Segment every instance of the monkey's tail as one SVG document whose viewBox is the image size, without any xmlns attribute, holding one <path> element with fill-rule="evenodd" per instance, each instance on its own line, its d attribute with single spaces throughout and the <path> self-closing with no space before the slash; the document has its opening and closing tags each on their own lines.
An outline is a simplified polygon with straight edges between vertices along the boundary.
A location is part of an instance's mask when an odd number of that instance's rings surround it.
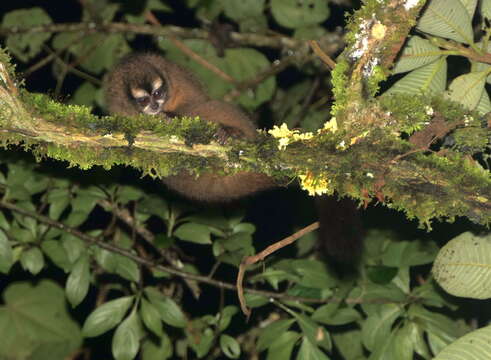
<svg viewBox="0 0 491 360">
<path fill-rule="evenodd" d="M 334 196 L 320 196 L 316 198 L 316 202 L 320 224 L 319 233 L 319 240 L 320 246 L 329 258 L 339 263 L 355 263 L 359 258 L 361 254 L 363 246 L 363 227 L 359 212 L 354 201 L 348 198 L 339 199 Z"/>
</svg>

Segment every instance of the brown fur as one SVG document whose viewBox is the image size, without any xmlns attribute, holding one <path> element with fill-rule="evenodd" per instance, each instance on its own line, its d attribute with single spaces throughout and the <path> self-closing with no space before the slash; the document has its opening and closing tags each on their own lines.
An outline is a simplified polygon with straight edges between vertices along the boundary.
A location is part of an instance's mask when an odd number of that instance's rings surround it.
<svg viewBox="0 0 491 360">
<path fill-rule="evenodd" d="M 130 116 L 138 114 L 140 110 L 130 95 L 131 87 L 141 87 L 143 82 L 152 82 L 155 76 L 161 76 L 166 86 L 165 102 L 163 108 L 163 112 L 183 116 L 198 116 L 202 119 L 222 125 L 225 131 L 231 135 L 251 139 L 256 138 L 256 129 L 251 120 L 241 111 L 236 107 L 227 103 L 211 99 L 206 95 L 199 82 L 187 71 L 156 54 L 150 54 L 140 53 L 127 56 L 104 78 L 104 95 L 106 104 L 110 113 Z M 226 201 L 246 196 L 258 191 L 269 188 L 275 185 L 274 181 L 266 175 L 250 172 L 243 172 L 227 176 L 218 176 L 212 173 L 204 174 L 197 178 L 186 172 L 177 175 L 164 178 L 163 182 L 176 191 L 190 198 L 206 201 Z"/>
</svg>

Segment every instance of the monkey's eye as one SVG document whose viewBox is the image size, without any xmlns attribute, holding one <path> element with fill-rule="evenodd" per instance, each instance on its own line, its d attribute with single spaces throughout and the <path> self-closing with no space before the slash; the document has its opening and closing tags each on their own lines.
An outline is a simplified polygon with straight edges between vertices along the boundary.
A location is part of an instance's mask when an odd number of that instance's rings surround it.
<svg viewBox="0 0 491 360">
<path fill-rule="evenodd" d="M 158 89 L 154 90 L 152 94 L 153 97 L 157 98 L 161 98 L 163 95 L 162 87 Z"/>
<path fill-rule="evenodd" d="M 150 101 L 148 96 L 143 96 L 145 97 L 141 97 L 135 98 L 135 100 L 138 104 L 139 105 L 143 107 L 147 105 L 149 102 Z"/>
</svg>

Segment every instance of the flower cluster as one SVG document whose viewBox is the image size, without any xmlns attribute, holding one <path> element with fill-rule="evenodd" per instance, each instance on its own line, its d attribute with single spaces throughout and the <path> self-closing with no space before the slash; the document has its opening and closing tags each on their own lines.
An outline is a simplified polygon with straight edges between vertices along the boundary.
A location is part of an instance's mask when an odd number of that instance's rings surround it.
<svg viewBox="0 0 491 360">
<path fill-rule="evenodd" d="M 307 191 L 310 196 L 314 196 L 319 195 L 328 194 L 332 193 L 332 189 L 329 188 L 330 180 L 323 178 L 315 178 L 311 172 L 307 172 L 306 174 L 299 174 L 301 188 Z"/>
</svg>

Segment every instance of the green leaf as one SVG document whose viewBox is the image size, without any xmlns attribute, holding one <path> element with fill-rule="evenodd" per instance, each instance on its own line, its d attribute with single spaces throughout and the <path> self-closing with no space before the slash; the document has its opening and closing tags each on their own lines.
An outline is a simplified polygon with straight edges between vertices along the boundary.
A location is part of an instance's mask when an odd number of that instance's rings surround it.
<svg viewBox="0 0 491 360">
<path fill-rule="evenodd" d="M 173 354 L 173 349 L 172 344 L 169 338 L 166 334 L 162 334 L 164 335 L 159 339 L 159 343 L 157 344 L 150 340 L 145 341 L 142 346 L 142 360 L 154 360 L 156 359 L 161 360 L 165 360 L 171 358 Z"/>
<path fill-rule="evenodd" d="M 271 0 L 271 9 L 274 19 L 281 25 L 288 28 L 296 28 L 319 24 L 324 21 L 329 17 L 330 12 L 326 1 L 322 0 L 305 0 L 301 1 L 295 0 Z"/>
<path fill-rule="evenodd" d="M 480 2 L 480 11 L 483 17 L 484 17 L 487 19 L 491 19 L 491 1 L 489 0 L 484 0 Z"/>
<path fill-rule="evenodd" d="M 286 331 L 286 332 L 279 334 L 276 339 L 271 345 L 268 350 L 267 360 L 283 360 L 291 358 L 292 351 L 297 341 L 301 336 L 300 334 L 292 331 Z"/>
<path fill-rule="evenodd" d="M 224 12 L 226 16 L 234 20 L 239 21 L 245 18 L 249 18 L 254 17 L 261 16 L 264 10 L 265 0 L 228 0 L 223 3 Z"/>
<path fill-rule="evenodd" d="M 4 299 L 5 305 L 0 306 L 0 336 L 2 340 L 0 348 L 0 359 L 43 359 L 62 360 L 70 357 L 82 345 L 82 337 L 77 323 L 71 319 L 67 310 L 63 290 L 54 282 L 47 280 L 42 280 L 35 286 L 25 282 L 14 283 L 8 286 L 4 293 Z"/>
<path fill-rule="evenodd" d="M 51 37 L 51 33 L 47 32 L 40 31 L 36 32 L 29 32 L 24 34 L 14 35 L 9 35 L 6 41 L 6 45 L 11 53 L 17 57 L 22 61 L 26 62 L 36 56 L 41 51 L 43 43 L 47 41 Z M 2 26 L 9 27 L 32 27 L 42 25 L 51 24 L 52 21 L 46 11 L 38 7 L 32 7 L 34 8 L 26 9 L 14 10 L 5 14 L 3 18 Z"/>
<path fill-rule="evenodd" d="M 284 319 L 282 320 L 278 320 L 273 322 L 264 328 L 261 332 L 258 338 L 256 347 L 258 351 L 263 351 L 270 347 L 273 343 L 278 337 L 278 334 L 282 334 L 286 332 L 295 321 L 294 319 Z"/>
<path fill-rule="evenodd" d="M 214 332 L 210 328 L 206 328 L 198 333 L 194 334 L 190 332 L 186 332 L 187 339 L 190 346 L 196 354 L 198 358 L 201 358 L 207 354 L 208 354 L 214 342 Z"/>
<path fill-rule="evenodd" d="M 382 261 L 384 265 L 392 267 L 398 267 L 415 266 L 427 264 L 433 262 L 438 249 L 438 248 L 435 244 L 426 242 L 418 241 L 402 241 L 398 242 L 391 242 L 387 247 L 382 257 Z"/>
<path fill-rule="evenodd" d="M 491 344 L 489 340 L 491 336 L 491 326 L 486 326 L 486 327 L 473 331 L 458 339 L 454 342 L 447 346 L 440 352 L 437 355 L 433 360 L 457 360 L 461 359 L 484 360 L 488 360 L 491 355 Z"/>
<path fill-rule="evenodd" d="M 105 303 L 96 308 L 86 319 L 82 330 L 84 337 L 95 337 L 100 335 L 111 329 L 120 323 L 126 313 L 134 300 L 134 296 L 125 296 Z"/>
<path fill-rule="evenodd" d="M 0 213 L 0 229 L 3 229 L 8 231 L 10 228 L 10 222 L 8 221 L 7 220 L 4 214 L 3 210 L 1 210 Z"/>
<path fill-rule="evenodd" d="M 491 112 L 491 102 L 488 94 L 487 91 L 483 91 L 481 98 L 479 101 L 479 102 L 475 109 L 476 110 L 481 114 L 483 114 L 483 115 L 489 112 Z"/>
<path fill-rule="evenodd" d="M 62 213 L 66 209 L 70 202 L 70 195 L 68 189 L 54 189 L 48 193 L 47 197 L 47 201 L 49 204 L 49 217 L 53 219 L 58 220 Z"/>
<path fill-rule="evenodd" d="M 141 317 L 145 326 L 149 329 L 156 335 L 159 337 L 163 337 L 163 329 L 161 320 L 160 315 L 157 309 L 149 302 L 145 299 L 141 299 L 140 311 Z"/>
<path fill-rule="evenodd" d="M 395 355 L 394 358 L 402 360 L 413 360 L 413 356 L 414 348 L 413 340 L 411 337 L 411 333 L 412 329 L 406 325 L 396 331 L 393 342 L 393 351 Z"/>
<path fill-rule="evenodd" d="M 233 338 L 228 335 L 224 334 L 222 334 L 219 341 L 221 350 L 227 357 L 232 359 L 236 359 L 240 357 L 241 351 L 239 343 Z"/>
<path fill-rule="evenodd" d="M 21 254 L 20 261 L 23 269 L 33 273 L 31 274 L 36 275 L 41 271 L 44 266 L 44 258 L 40 249 L 36 247 L 34 247 L 25 251 Z"/>
<path fill-rule="evenodd" d="M 471 17 L 460 0 L 432 0 L 427 7 L 423 14 L 418 21 L 417 27 L 420 31 L 468 44 L 473 44 L 473 34 Z"/>
<path fill-rule="evenodd" d="M 216 50 L 208 41 L 196 39 L 184 41 L 185 45 L 198 53 L 208 61 L 230 76 L 235 80 L 239 82 L 247 81 L 255 78 L 261 72 L 271 67 L 271 65 L 268 59 L 260 52 L 254 49 L 248 48 L 243 48 L 225 49 L 225 57 L 217 57 Z M 166 40 L 163 39 L 159 44 L 166 52 L 166 57 L 170 60 L 180 64 L 194 72 L 201 81 L 207 85 L 207 92 L 211 97 L 221 99 L 228 93 L 235 88 L 234 84 L 226 81 L 210 70 L 186 56 L 179 50 Z M 276 86 L 275 77 L 270 77 L 261 82 L 258 86 L 243 93 L 237 100 L 239 104 L 248 109 L 254 109 L 263 103 L 271 99 L 274 93 Z"/>
<path fill-rule="evenodd" d="M 327 325 L 343 325 L 347 324 L 361 320 L 361 314 L 353 308 L 342 308 L 338 309 L 333 313 L 331 313 L 332 310 L 328 309 L 329 306 L 334 304 L 327 304 L 317 309 L 312 316 L 312 319 L 320 322 Z"/>
<path fill-rule="evenodd" d="M 392 71 L 393 74 L 407 72 L 431 63 L 437 60 L 442 54 L 440 49 L 429 41 L 418 36 L 411 36 L 404 48 L 399 58 Z"/>
<path fill-rule="evenodd" d="M 485 90 L 486 77 L 489 75 L 489 71 L 483 71 L 479 72 L 472 72 L 459 76 L 452 81 L 446 94 L 446 97 L 453 101 L 457 102 L 468 108 L 470 110 L 474 110 L 479 103 Z"/>
<path fill-rule="evenodd" d="M 486 299 L 491 297 L 491 235 L 483 236 L 476 236 L 470 232 L 466 232 L 449 241 L 440 251 L 434 263 L 432 271 L 437 282 L 446 291 L 451 294 L 457 296 L 479 299 Z"/>
<path fill-rule="evenodd" d="M 80 85 L 74 93 L 69 102 L 72 104 L 88 106 L 90 107 L 94 104 L 96 92 L 97 88 L 93 84 L 88 81 L 85 81 Z"/>
<path fill-rule="evenodd" d="M 117 327 L 112 340 L 112 353 L 116 360 L 130 360 L 134 359 L 139 349 L 140 344 L 139 341 L 142 335 L 141 323 L 137 311 L 132 311 L 130 315 Z"/>
<path fill-rule="evenodd" d="M 74 265 L 73 269 L 68 277 L 66 285 L 66 295 L 68 300 L 73 308 L 80 304 L 87 294 L 89 288 L 90 280 L 90 276 L 89 261 L 87 256 L 81 256 Z"/>
<path fill-rule="evenodd" d="M 298 354 L 296 358 L 298 360 L 329 360 L 329 358 L 316 346 L 311 343 L 307 337 L 304 337 Z"/>
<path fill-rule="evenodd" d="M 211 232 L 209 227 L 205 225 L 193 223 L 185 223 L 178 228 L 174 233 L 175 236 L 182 240 L 200 244 L 211 244 Z"/>
<path fill-rule="evenodd" d="M 362 340 L 365 347 L 371 351 L 375 350 L 377 347 L 382 345 L 389 337 L 392 331 L 392 326 L 396 319 L 401 316 L 403 312 L 400 307 L 394 304 L 385 304 L 377 307 L 377 311 L 369 315 L 362 326 Z"/>
<path fill-rule="evenodd" d="M 471 19 L 473 18 L 477 3 L 477 0 L 459 0 L 463 5 L 467 11 L 468 14 Z"/>
<path fill-rule="evenodd" d="M 8 274 L 9 271 L 14 262 L 12 248 L 10 243 L 4 231 L 0 229 L 0 272 L 5 273 L 3 274 Z"/>
<path fill-rule="evenodd" d="M 221 311 L 220 316 L 219 323 L 218 327 L 219 331 L 224 331 L 229 325 L 233 316 L 238 313 L 238 308 L 235 306 L 228 305 L 230 306 L 227 306 Z"/>
<path fill-rule="evenodd" d="M 142 190 L 134 186 L 128 186 L 122 186 L 119 188 L 118 195 L 118 201 L 122 204 L 127 204 L 128 202 L 137 200 L 143 197 L 144 194 Z"/>
<path fill-rule="evenodd" d="M 399 80 L 388 90 L 383 95 L 402 93 L 420 95 L 426 93 L 433 95 L 437 95 L 442 94 L 446 87 L 447 75 L 447 66 L 446 57 L 441 57 L 439 60 L 412 71 Z"/>
<path fill-rule="evenodd" d="M 373 282 L 377 284 L 387 284 L 397 275 L 398 269 L 393 267 L 381 266 L 368 266 L 367 269 L 367 274 L 369 279 Z"/>
<path fill-rule="evenodd" d="M 341 332 L 333 332 L 332 336 L 335 346 L 341 355 L 343 359 L 365 359 L 364 354 L 364 350 L 362 346 L 361 339 L 361 331 L 358 329 L 351 329 Z"/>
<path fill-rule="evenodd" d="M 54 264 L 62 269 L 66 272 L 70 271 L 71 266 L 71 262 L 69 261 L 67 252 L 63 247 L 60 241 L 56 240 L 47 240 L 42 242 L 41 247 L 42 250 L 49 258 Z"/>
<path fill-rule="evenodd" d="M 187 320 L 185 316 L 182 312 L 180 308 L 175 301 L 168 297 L 163 295 L 159 292 L 153 288 L 147 287 L 145 289 L 145 293 L 150 301 L 158 311 L 163 321 L 168 324 L 175 327 L 183 328 L 187 325 Z"/>
<path fill-rule="evenodd" d="M 95 251 L 95 258 L 98 263 L 105 271 L 116 274 L 130 281 L 138 282 L 140 278 L 140 271 L 138 265 L 131 259 L 125 256 L 113 253 L 109 251 L 103 249 L 97 248 Z"/>
<path fill-rule="evenodd" d="M 408 311 L 408 315 L 412 321 L 416 322 L 423 329 L 427 332 L 429 343 L 434 354 L 438 353 L 442 348 L 451 343 L 461 335 L 461 332 L 456 322 L 450 318 L 438 313 L 429 311 L 419 305 L 412 305 Z"/>
</svg>

